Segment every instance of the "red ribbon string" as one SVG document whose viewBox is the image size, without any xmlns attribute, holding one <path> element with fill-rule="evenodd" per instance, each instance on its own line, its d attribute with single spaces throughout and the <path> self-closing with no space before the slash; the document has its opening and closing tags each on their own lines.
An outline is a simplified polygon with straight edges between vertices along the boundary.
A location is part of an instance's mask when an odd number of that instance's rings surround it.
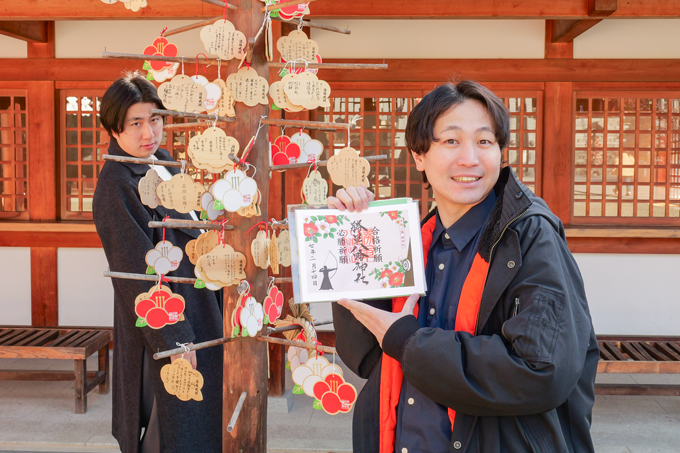
<svg viewBox="0 0 680 453">
<path fill-rule="evenodd" d="M 168 27 L 165 27 L 160 33 L 160 37 L 163 37 L 164 33 L 167 31 Z"/>
<path fill-rule="evenodd" d="M 219 243 L 222 245 L 224 245 L 224 231 L 225 231 L 224 227 L 228 220 L 226 219 L 218 223 L 222 226 L 222 227 L 221 231 L 218 233 L 219 237 Z"/>
<path fill-rule="evenodd" d="M 199 56 L 202 55 L 207 59 L 209 57 L 203 53 L 198 53 L 196 56 L 196 67 L 195 74 L 198 75 L 199 71 Z M 204 65 L 203 64 L 204 73 L 208 74 L 207 73 L 206 66 Z"/>
<path fill-rule="evenodd" d="M 228 5 L 227 0 L 224 0 L 223 15 L 224 22 L 228 21 L 227 20 L 227 16 L 226 18 L 227 12 L 227 7 Z"/>
<path fill-rule="evenodd" d="M 255 143 L 256 140 L 253 140 L 253 142 L 249 144 L 248 148 L 246 149 L 244 154 L 240 160 L 239 163 L 245 163 L 248 156 L 253 147 L 254 147 Z"/>
<path fill-rule="evenodd" d="M 162 231 L 162 241 L 165 242 L 165 233 L 166 235 L 165 226 Z M 170 217 L 171 216 L 166 216 L 163 220 L 163 222 L 167 221 Z"/>
<path fill-rule="evenodd" d="M 260 226 L 260 229 L 262 229 L 261 226 L 263 224 L 265 225 L 265 231 L 268 227 L 269 226 L 267 221 L 262 221 L 253 225 L 247 232 L 248 235 L 255 227 L 256 227 Z"/>
</svg>

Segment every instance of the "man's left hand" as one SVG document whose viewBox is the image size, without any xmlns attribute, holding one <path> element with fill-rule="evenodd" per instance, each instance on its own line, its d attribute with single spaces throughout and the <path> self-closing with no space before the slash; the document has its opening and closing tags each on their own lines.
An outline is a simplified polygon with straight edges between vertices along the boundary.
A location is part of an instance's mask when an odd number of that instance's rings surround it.
<svg viewBox="0 0 680 453">
<path fill-rule="evenodd" d="M 381 347 L 385 333 L 396 321 L 403 317 L 413 314 L 414 308 L 420 297 L 418 294 L 413 294 L 407 299 L 401 312 L 394 313 L 375 308 L 362 302 L 346 299 L 340 299 L 338 303 L 351 311 L 355 318 L 365 326 L 370 332 L 374 334 Z"/>
</svg>

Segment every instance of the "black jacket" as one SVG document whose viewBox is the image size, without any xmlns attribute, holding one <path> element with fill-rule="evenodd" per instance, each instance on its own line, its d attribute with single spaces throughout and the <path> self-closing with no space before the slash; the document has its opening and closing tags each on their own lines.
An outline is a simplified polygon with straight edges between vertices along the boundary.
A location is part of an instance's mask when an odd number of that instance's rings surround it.
<svg viewBox="0 0 680 453">
<path fill-rule="evenodd" d="M 480 239 L 478 252 L 490 265 L 480 307 L 476 336 L 467 333 L 420 327 L 414 316 L 401 318 L 387 331 L 383 342 L 384 352 L 399 361 L 407 381 L 432 400 L 455 410 L 456 415 L 450 452 L 593 452 L 590 430 L 595 378 L 599 353 L 580 273 L 573 257 L 567 247 L 562 222 L 552 214 L 543 200 L 537 197 L 507 168 L 502 171 L 495 189 L 498 199 Z M 357 400 L 353 424 L 354 452 L 377 452 L 379 443 L 379 394 L 382 351 L 375 338 L 342 306 L 332 304 L 338 353 L 351 370 L 368 380 Z M 376 303 L 383 309 L 391 310 L 391 300 Z"/>
<path fill-rule="evenodd" d="M 152 282 L 113 278 L 114 305 L 113 396 L 113 434 L 124 453 L 137 452 L 140 432 L 140 401 L 143 354 L 147 350 L 157 406 L 164 452 L 221 452 L 222 406 L 222 348 L 210 348 L 197 351 L 198 370 L 204 378 L 203 401 L 182 401 L 166 391 L 160 378 L 160 368 L 171 360 L 153 360 L 150 355 L 154 352 L 177 348 L 176 343 L 201 342 L 222 337 L 221 294 L 205 289 L 197 289 L 187 284 L 169 284 L 172 291 L 181 294 L 185 300 L 185 320 L 158 330 L 135 327 L 137 316 L 134 311 L 136 295 L 149 290 L 153 286 Z M 147 227 L 150 220 L 161 220 L 168 215 L 172 218 L 192 219 L 189 215 L 159 207 L 152 209 L 142 204 L 137 188 L 139 180 L 149 169 L 148 165 L 106 161 L 100 173 L 93 201 L 93 216 L 111 271 L 145 274 L 147 265 L 144 257 L 162 238 L 162 229 Z M 166 229 L 166 240 L 184 251 L 186 243 L 198 236 L 199 230 Z M 194 277 L 193 266 L 185 254 L 178 269 L 168 275 Z M 112 137 L 108 154 L 128 156 Z M 161 160 L 173 160 L 167 151 L 159 149 L 154 155 Z M 167 167 L 171 174 L 179 173 L 178 168 Z"/>
</svg>

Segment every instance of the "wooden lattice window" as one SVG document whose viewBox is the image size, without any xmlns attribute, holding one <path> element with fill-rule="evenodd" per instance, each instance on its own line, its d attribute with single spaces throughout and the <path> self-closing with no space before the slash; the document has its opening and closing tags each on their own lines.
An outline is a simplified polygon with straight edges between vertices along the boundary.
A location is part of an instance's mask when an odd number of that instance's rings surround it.
<svg viewBox="0 0 680 453">
<path fill-rule="evenodd" d="M 25 90 L 0 90 L 0 218 L 5 219 L 28 220 L 28 144 L 27 121 L 27 96 Z"/>
<path fill-rule="evenodd" d="M 363 118 L 359 123 L 360 128 L 350 131 L 350 144 L 364 156 L 380 154 L 387 155 L 390 159 L 372 164 L 369 177 L 370 189 L 380 198 L 410 197 L 421 201 L 421 214 L 424 215 L 435 206 L 432 189 L 426 189 L 422 181 L 422 177 L 406 147 L 405 138 L 405 128 L 408 114 L 426 92 L 395 93 L 389 97 L 367 97 L 337 96 L 331 99 L 331 106 L 311 112 L 314 120 L 332 122 L 349 122 L 356 114 Z M 504 157 L 520 178 L 531 190 L 540 195 L 541 182 L 542 128 L 543 102 L 542 92 L 497 92 L 498 96 L 503 98 L 510 113 L 511 139 Z M 347 146 L 347 131 L 317 132 L 316 136 L 332 154 Z"/>
<path fill-rule="evenodd" d="M 104 163 L 102 156 L 108 152 L 109 136 L 102 126 L 99 113 L 100 103 L 104 90 L 62 90 L 60 106 L 60 144 L 60 160 L 61 218 L 72 220 L 92 220 L 92 200 L 100 170 Z"/>
<path fill-rule="evenodd" d="M 680 214 L 680 92 L 576 92 L 574 96 L 573 204 L 572 223 L 608 224 L 677 225 Z"/>
<path fill-rule="evenodd" d="M 505 160 L 522 182 L 538 195 L 541 196 L 542 125 L 543 113 L 543 92 L 530 92 L 526 93 L 520 92 L 510 93 L 496 92 L 502 98 L 510 114 L 510 140 L 504 152 Z"/>
</svg>

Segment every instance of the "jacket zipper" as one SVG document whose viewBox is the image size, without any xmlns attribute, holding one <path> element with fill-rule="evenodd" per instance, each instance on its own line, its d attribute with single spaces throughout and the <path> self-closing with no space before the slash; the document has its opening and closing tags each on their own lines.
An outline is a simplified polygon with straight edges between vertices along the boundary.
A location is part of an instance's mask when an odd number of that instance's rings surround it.
<svg viewBox="0 0 680 453">
<path fill-rule="evenodd" d="M 509 222 L 506 225 L 497 239 L 492 246 L 489 257 L 489 264 L 492 260 L 493 253 L 497 244 L 499 243 L 503 236 L 505 232 L 509 227 L 513 223 L 518 219 L 524 215 L 530 210 L 528 206 L 527 209 L 515 217 Z M 474 333 L 474 336 L 477 336 L 477 332 L 478 328 L 480 314 L 481 310 L 478 310 L 477 316 Z M 486 278 L 488 281 L 488 272 Z M 517 300 L 516 302 L 516 309 L 517 307 Z M 486 287 L 486 281 L 484 285 Z"/>
<path fill-rule="evenodd" d="M 515 303 L 513 313 L 513 317 L 516 316 L 517 316 L 519 310 L 520 304 L 519 296 L 515 298 Z"/>
</svg>

